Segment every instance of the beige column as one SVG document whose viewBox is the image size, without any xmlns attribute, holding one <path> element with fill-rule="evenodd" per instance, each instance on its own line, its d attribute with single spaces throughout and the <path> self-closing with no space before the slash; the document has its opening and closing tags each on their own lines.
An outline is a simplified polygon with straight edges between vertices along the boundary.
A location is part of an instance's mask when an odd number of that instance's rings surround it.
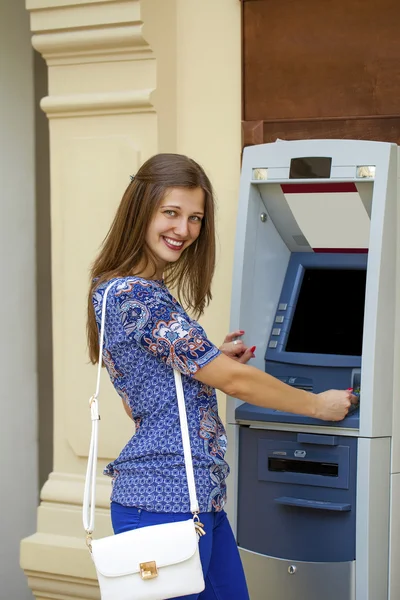
<svg viewBox="0 0 400 600">
<path fill-rule="evenodd" d="M 241 157 L 241 35 L 240 20 L 241 2 L 237 0 L 178 0 L 178 26 L 177 75 L 178 83 L 177 106 L 178 151 L 190 155 L 204 166 L 215 188 L 217 203 L 217 264 L 213 287 L 213 300 L 201 322 L 212 341 L 218 345 L 222 343 L 229 327 L 231 288 Z M 225 396 L 219 393 L 219 412 L 225 420 Z"/>
<path fill-rule="evenodd" d="M 94 390 L 95 370 L 88 364 L 85 335 L 85 313 L 89 266 L 108 228 L 129 177 L 146 158 L 160 151 L 185 152 L 202 162 L 214 180 L 220 204 L 218 221 L 220 244 L 218 274 L 214 291 L 215 299 L 204 321 L 212 338 L 219 342 L 228 326 L 231 270 L 240 157 L 240 4 L 235 0 L 51 0 L 25 0 L 30 12 L 34 46 L 46 60 L 49 73 L 49 95 L 41 101 L 50 125 L 52 236 L 52 268 L 54 371 L 54 470 L 42 490 L 36 534 L 21 542 L 21 563 L 36 599 L 99 598 L 94 570 L 84 542 L 81 515 L 84 475 L 90 432 L 88 400 Z M 123 411 L 120 401 L 104 376 L 101 403 L 100 459 L 98 485 L 96 533 L 98 537 L 111 533 L 109 507 L 110 482 L 100 474 L 104 464 L 117 455 L 132 433 L 132 426 Z"/>
</svg>

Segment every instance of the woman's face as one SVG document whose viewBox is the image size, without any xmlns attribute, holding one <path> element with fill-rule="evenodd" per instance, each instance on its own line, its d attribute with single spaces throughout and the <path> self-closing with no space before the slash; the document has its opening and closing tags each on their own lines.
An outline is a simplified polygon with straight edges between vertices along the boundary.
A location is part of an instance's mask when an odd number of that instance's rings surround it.
<svg viewBox="0 0 400 600">
<path fill-rule="evenodd" d="M 146 243 L 156 258 L 157 264 L 156 278 L 160 279 L 167 264 L 178 260 L 184 250 L 194 242 L 199 236 L 204 215 L 205 196 L 204 191 L 200 188 L 189 189 L 185 188 L 172 188 L 164 197 L 156 211 L 149 225 L 146 237 Z"/>
</svg>

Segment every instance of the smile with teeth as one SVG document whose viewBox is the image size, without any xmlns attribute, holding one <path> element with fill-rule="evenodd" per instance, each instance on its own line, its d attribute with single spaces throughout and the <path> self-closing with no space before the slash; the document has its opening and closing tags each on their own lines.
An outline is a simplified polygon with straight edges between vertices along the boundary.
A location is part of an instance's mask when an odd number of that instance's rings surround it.
<svg viewBox="0 0 400 600">
<path fill-rule="evenodd" d="M 177 250 L 181 249 L 184 243 L 183 241 L 174 240 L 174 239 L 167 237 L 163 236 L 163 239 L 167 246 L 171 247 L 175 250 Z"/>
</svg>

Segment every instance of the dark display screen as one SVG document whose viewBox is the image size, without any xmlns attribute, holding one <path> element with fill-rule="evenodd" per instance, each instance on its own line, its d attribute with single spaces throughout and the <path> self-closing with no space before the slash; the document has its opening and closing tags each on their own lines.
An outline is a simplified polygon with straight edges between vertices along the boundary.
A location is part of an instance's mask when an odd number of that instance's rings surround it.
<svg viewBox="0 0 400 600">
<path fill-rule="evenodd" d="M 291 159 L 289 177 L 289 179 L 303 179 L 326 178 L 330 178 L 332 158 L 328 157 L 304 157 L 300 158 L 295 158 Z"/>
<path fill-rule="evenodd" d="M 357 356 L 361 356 L 362 347 L 366 278 L 366 270 L 324 269 L 306 269 L 304 275 L 285 349 L 287 352 L 329 354 Z"/>
</svg>

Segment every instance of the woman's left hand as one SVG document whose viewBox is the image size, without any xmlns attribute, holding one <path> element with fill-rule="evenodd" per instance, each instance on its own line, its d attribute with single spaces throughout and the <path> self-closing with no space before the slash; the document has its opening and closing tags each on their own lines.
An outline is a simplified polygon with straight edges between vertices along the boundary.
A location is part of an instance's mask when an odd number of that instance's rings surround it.
<svg viewBox="0 0 400 600">
<path fill-rule="evenodd" d="M 246 346 L 241 339 L 236 339 L 244 334 L 244 330 L 239 330 L 230 333 L 226 336 L 224 342 L 220 348 L 219 348 L 221 352 L 232 359 L 244 364 L 248 362 L 250 359 L 255 357 L 254 352 L 256 348 L 255 346 L 251 347 Z"/>
</svg>

